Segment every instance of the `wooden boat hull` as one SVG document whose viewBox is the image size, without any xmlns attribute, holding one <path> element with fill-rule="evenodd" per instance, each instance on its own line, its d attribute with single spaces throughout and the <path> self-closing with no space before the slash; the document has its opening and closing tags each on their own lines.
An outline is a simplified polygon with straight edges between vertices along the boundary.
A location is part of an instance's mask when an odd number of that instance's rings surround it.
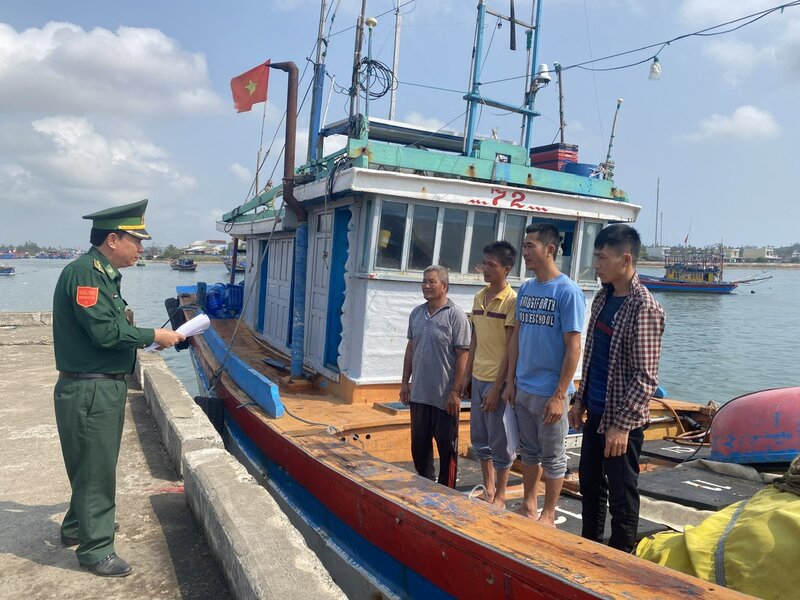
<svg viewBox="0 0 800 600">
<path fill-rule="evenodd" d="M 765 390 L 736 398 L 728 402 L 714 418 L 712 425 L 711 459 L 718 461 L 750 464 L 765 463 L 788 463 L 800 454 L 800 387 Z"/>
<path fill-rule="evenodd" d="M 335 547 L 345 563 L 374 582 L 374 589 L 393 597 L 458 598 L 597 598 L 601 597 L 672 598 L 731 598 L 731 592 L 675 573 L 560 531 L 544 528 L 531 521 L 467 497 L 372 456 L 359 447 L 325 434 L 322 426 L 315 434 L 290 435 L 250 399 L 270 395 L 268 390 L 244 392 L 225 371 L 215 380 L 214 393 L 224 401 L 226 422 L 235 443 L 269 478 L 270 488 L 280 496 L 295 520 L 302 520 L 318 539 L 312 546 L 322 543 Z M 205 334 L 191 339 L 191 350 L 202 384 L 207 390 L 212 374 L 219 372 L 219 362 L 207 340 Z"/>
<path fill-rule="evenodd" d="M 730 294 L 737 288 L 737 284 L 733 282 L 726 282 L 714 283 L 683 281 L 677 281 L 644 275 L 640 275 L 640 282 L 651 291 L 670 292 L 699 293 L 726 294 Z"/>
</svg>

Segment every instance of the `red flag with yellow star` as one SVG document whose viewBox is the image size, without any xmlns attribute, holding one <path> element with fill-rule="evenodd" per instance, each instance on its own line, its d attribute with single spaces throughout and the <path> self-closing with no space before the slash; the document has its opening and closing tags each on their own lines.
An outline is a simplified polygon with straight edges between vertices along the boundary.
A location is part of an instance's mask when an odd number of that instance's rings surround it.
<svg viewBox="0 0 800 600">
<path fill-rule="evenodd" d="M 238 76 L 231 79 L 231 88 L 235 107 L 238 113 L 249 111 L 255 103 L 264 102 L 267 100 L 267 96 L 270 59 L 266 62 Z"/>
</svg>

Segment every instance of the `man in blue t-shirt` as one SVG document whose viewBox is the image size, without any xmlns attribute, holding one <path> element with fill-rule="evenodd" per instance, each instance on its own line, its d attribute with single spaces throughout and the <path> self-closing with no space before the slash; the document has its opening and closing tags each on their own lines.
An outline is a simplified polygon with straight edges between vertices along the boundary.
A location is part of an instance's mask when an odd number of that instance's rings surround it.
<svg viewBox="0 0 800 600">
<path fill-rule="evenodd" d="M 566 468 L 565 438 L 568 431 L 567 404 L 575 390 L 573 381 L 581 350 L 581 336 L 585 315 L 585 296 L 578 286 L 558 269 L 555 260 L 560 243 L 559 231 L 553 224 L 537 223 L 527 227 L 522 252 L 527 268 L 535 273 L 535 278 L 524 283 L 519 289 L 517 301 L 517 322 L 509 345 L 507 378 L 503 397 L 514 405 L 518 424 L 524 488 L 524 497 L 520 514 L 537 519 L 537 485 L 543 472 L 545 480 L 545 502 L 538 522 L 555 527 L 555 512 Z"/>
</svg>

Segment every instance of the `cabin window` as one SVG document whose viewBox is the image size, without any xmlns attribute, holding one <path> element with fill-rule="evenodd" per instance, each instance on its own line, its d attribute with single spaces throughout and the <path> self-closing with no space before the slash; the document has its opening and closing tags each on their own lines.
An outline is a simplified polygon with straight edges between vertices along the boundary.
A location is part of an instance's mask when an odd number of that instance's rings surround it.
<svg viewBox="0 0 800 600">
<path fill-rule="evenodd" d="M 488 244 L 496 240 L 496 224 L 498 213 L 494 212 L 489 212 L 475 211 L 474 216 L 470 248 L 469 261 L 467 267 L 467 272 L 477 272 L 476 268 L 482 263 L 483 255 L 483 248 Z"/>
<path fill-rule="evenodd" d="M 434 252 L 438 215 L 438 208 L 425 205 L 414 205 L 408 266 L 412 270 L 423 270 L 433 263 Z"/>
<path fill-rule="evenodd" d="M 515 268 L 511 270 L 511 275 L 518 275 L 521 270 L 520 266 L 523 262 L 521 253 L 522 245 L 525 235 L 525 230 L 527 222 L 527 217 L 522 215 L 506 214 L 505 221 L 505 225 L 503 239 L 511 244 L 517 252 L 517 261 L 515 264 Z"/>
<path fill-rule="evenodd" d="M 382 201 L 381 214 L 377 242 L 376 267 L 380 268 L 400 270 L 401 266 L 405 236 L 406 218 L 408 207 L 406 203 Z"/>
<path fill-rule="evenodd" d="M 317 222 L 317 233 L 331 233 L 332 217 L 332 213 L 328 212 L 319 214 Z"/>
<path fill-rule="evenodd" d="M 582 228 L 582 235 L 580 255 L 578 264 L 577 281 L 594 282 L 597 280 L 594 267 L 594 243 L 597 236 L 603 227 L 603 223 L 584 221 Z"/>
<path fill-rule="evenodd" d="M 440 250 L 438 263 L 443 266 L 454 272 L 460 272 L 464 248 L 464 242 L 466 233 L 467 215 L 467 210 L 449 208 L 445 208 L 444 213 L 442 227 Z"/>
<path fill-rule="evenodd" d="M 570 275 L 574 248 L 576 221 L 551 219 L 538 217 L 533 217 L 530 224 L 547 223 L 554 225 L 558 228 L 560 235 L 560 242 L 555 259 L 556 265 L 562 273 Z M 534 273 L 531 271 L 525 271 L 525 277 L 533 277 Z"/>
</svg>

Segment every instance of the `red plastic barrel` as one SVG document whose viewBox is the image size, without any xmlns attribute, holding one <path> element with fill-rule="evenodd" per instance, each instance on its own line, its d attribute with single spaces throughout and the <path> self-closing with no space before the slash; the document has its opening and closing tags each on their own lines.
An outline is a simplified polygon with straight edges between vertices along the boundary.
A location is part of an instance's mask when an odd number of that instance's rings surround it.
<svg viewBox="0 0 800 600">
<path fill-rule="evenodd" d="M 761 391 L 734 399 L 722 407 L 713 420 L 711 428 L 711 460 L 744 464 L 755 463 L 776 463 L 789 462 L 800 454 L 800 387 L 790 387 Z"/>
</svg>

